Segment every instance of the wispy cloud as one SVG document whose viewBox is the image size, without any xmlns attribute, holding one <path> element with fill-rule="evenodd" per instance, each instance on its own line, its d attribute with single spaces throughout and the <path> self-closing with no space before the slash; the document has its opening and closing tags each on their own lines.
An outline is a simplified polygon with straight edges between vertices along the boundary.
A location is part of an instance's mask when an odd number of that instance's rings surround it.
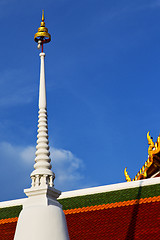
<svg viewBox="0 0 160 240">
<path fill-rule="evenodd" d="M 71 188 L 76 187 L 76 184 L 84 177 L 82 173 L 83 167 L 84 169 L 84 164 L 82 160 L 76 157 L 71 151 L 62 149 L 56 149 L 52 147 L 51 148 L 51 157 L 53 161 L 53 169 L 55 169 L 56 177 L 56 184 L 60 186 L 61 190 L 62 188 L 63 190 L 64 186 L 68 189 Z"/>
<path fill-rule="evenodd" d="M 67 190 L 79 187 L 80 183 L 80 180 L 84 178 L 83 173 L 84 164 L 82 160 L 76 157 L 71 151 L 62 149 L 57 149 L 52 147 L 50 148 L 52 163 L 53 161 L 53 171 L 55 172 L 56 176 L 55 183 L 55 187 L 61 190 Z M 25 168 L 33 170 L 34 161 L 35 155 L 35 147 L 31 146 L 21 147 L 23 146 L 15 146 L 7 142 L 1 142 L 0 145 L 0 159 L 3 159 L 2 165 L 6 164 L 10 166 L 10 162 L 14 163 L 15 168 L 19 168 L 19 170 L 22 169 L 23 173 Z M 11 170 L 14 171 L 14 169 Z"/>
</svg>

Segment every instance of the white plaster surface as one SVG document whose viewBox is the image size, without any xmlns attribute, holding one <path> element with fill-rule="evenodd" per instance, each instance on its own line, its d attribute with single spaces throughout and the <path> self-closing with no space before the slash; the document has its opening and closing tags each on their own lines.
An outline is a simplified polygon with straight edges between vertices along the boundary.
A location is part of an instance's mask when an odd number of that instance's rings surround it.
<svg viewBox="0 0 160 240">
<path fill-rule="evenodd" d="M 69 240 L 69 238 L 67 226 L 65 216 L 63 212 L 61 204 L 57 201 L 57 197 L 62 193 L 56 189 L 52 187 L 47 186 L 26 189 L 25 192 L 28 197 L 24 202 L 23 207 L 18 219 L 14 240 Z"/>
<path fill-rule="evenodd" d="M 56 206 L 51 205 L 47 206 L 39 206 L 37 203 L 37 206 L 27 208 L 21 212 L 19 217 L 16 231 L 14 239 L 19 240 L 67 240 L 69 239 L 68 235 L 68 231 L 65 222 L 65 217 L 63 212 L 61 208 Z"/>
</svg>

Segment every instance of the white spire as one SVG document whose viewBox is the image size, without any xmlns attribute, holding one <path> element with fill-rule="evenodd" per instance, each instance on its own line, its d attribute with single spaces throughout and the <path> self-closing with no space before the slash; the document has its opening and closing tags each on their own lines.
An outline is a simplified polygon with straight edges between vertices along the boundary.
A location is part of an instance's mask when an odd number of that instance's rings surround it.
<svg viewBox="0 0 160 240">
<path fill-rule="evenodd" d="M 61 192 L 53 187 L 54 174 L 51 170 L 48 136 L 47 112 L 46 99 L 45 74 L 44 61 L 45 53 L 43 53 L 43 43 L 47 43 L 51 40 L 51 36 L 48 32 L 48 30 L 45 26 L 44 19 L 44 13 L 42 13 L 42 19 L 41 26 L 38 30 L 34 37 L 35 41 L 39 43 L 39 40 L 42 46 L 42 51 L 40 54 L 41 63 L 40 74 L 39 99 L 39 113 L 37 143 L 36 150 L 37 148 L 34 168 L 35 170 L 31 173 L 32 187 L 24 190 L 25 193 L 28 197 L 23 205 L 23 208 L 18 219 L 14 240 L 69 240 L 68 230 L 64 213 L 61 205 L 57 200 L 61 193 Z"/>
<path fill-rule="evenodd" d="M 53 186 L 54 174 L 51 170 L 52 165 L 51 167 L 50 161 L 51 162 L 49 149 L 48 134 L 47 113 L 46 95 L 45 78 L 45 70 L 44 63 L 45 53 L 41 52 L 40 55 L 41 62 L 40 75 L 39 96 L 39 118 L 38 123 L 39 121 L 38 128 L 37 143 L 36 150 L 37 148 L 36 155 L 34 168 L 35 170 L 31 173 L 32 183 L 32 187 L 37 187 L 46 184 L 50 186 L 51 187 Z"/>
<path fill-rule="evenodd" d="M 46 109 L 47 105 L 46 100 L 46 93 L 45 78 L 45 69 L 44 62 L 45 54 L 46 53 L 42 52 L 39 54 L 41 61 L 40 74 L 40 78 L 39 93 L 39 109 Z"/>
<path fill-rule="evenodd" d="M 50 155 L 48 141 L 48 129 L 47 120 L 46 99 L 45 76 L 44 65 L 44 61 L 45 53 L 40 53 L 41 63 L 40 77 L 39 98 L 39 119 L 36 152 L 35 164 L 34 166 L 35 170 L 31 173 L 32 183 L 32 187 L 24 190 L 25 193 L 28 197 L 23 205 L 23 208 L 18 219 L 14 240 L 45 240 L 43 239 L 52 240 L 69 240 L 68 231 L 65 216 L 63 212 L 62 207 L 57 200 L 61 193 L 61 192 L 53 187 L 54 174 L 51 170 L 51 167 L 49 155 Z"/>
</svg>

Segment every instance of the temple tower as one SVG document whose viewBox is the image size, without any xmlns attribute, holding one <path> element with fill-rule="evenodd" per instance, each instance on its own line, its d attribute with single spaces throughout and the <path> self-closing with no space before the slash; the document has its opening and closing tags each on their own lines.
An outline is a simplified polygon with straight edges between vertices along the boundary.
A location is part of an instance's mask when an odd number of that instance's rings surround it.
<svg viewBox="0 0 160 240">
<path fill-rule="evenodd" d="M 67 240 L 69 239 L 65 216 L 63 212 L 62 207 L 57 200 L 61 193 L 60 191 L 54 188 L 54 180 L 55 176 L 51 169 L 52 167 L 50 163 L 51 162 L 49 149 L 48 134 L 47 111 L 46 93 L 45 80 L 45 64 L 44 62 L 45 54 L 43 51 L 43 44 L 51 41 L 51 37 L 48 30 L 45 26 L 44 17 L 44 12 L 42 12 L 42 20 L 41 25 L 34 37 L 34 39 L 38 44 L 38 48 L 41 49 L 40 58 L 41 63 L 40 70 L 39 100 L 38 133 L 37 138 L 36 155 L 34 167 L 34 170 L 31 174 L 32 183 L 31 188 L 23 190 L 28 197 L 25 202 L 22 210 L 19 217 L 15 234 L 14 240 Z"/>
</svg>

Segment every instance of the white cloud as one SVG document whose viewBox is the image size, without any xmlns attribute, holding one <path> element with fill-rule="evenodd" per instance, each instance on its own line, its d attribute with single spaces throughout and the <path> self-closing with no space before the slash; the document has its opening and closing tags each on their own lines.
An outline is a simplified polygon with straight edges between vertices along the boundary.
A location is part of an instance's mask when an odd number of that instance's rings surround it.
<svg viewBox="0 0 160 240">
<path fill-rule="evenodd" d="M 28 146 L 24 148 L 23 148 L 20 153 L 20 156 L 24 163 L 27 164 L 32 165 L 34 164 L 35 152 L 36 149 L 32 146 Z"/>
<path fill-rule="evenodd" d="M 81 181 L 79 180 L 83 179 L 83 175 L 81 174 L 81 170 L 82 170 L 84 166 L 83 161 L 75 156 L 71 151 L 62 149 L 56 149 L 52 147 L 51 148 L 50 150 L 51 154 L 51 158 L 53 162 L 53 171 L 55 168 L 56 178 L 56 183 L 61 186 L 62 189 L 65 184 L 68 187 L 66 188 L 73 187 L 74 187 L 75 183 Z"/>
<path fill-rule="evenodd" d="M 75 156 L 71 151 L 62 149 L 58 149 L 51 147 L 50 149 L 53 168 L 52 168 L 56 175 L 55 183 L 55 187 L 61 190 L 70 190 L 77 187 L 81 186 L 80 181 L 84 178 L 83 175 L 82 171 L 84 167 L 83 161 Z M 35 155 L 35 147 L 31 146 L 21 147 L 23 146 L 16 146 L 11 144 L 7 142 L 0 142 L 0 159 L 3 159 L 4 164 L 8 163 L 10 166 L 10 161 L 16 167 L 20 170 L 21 168 L 21 172 L 29 168 L 33 170 L 34 161 Z M 24 174 L 22 175 L 25 175 L 25 171 Z"/>
</svg>

